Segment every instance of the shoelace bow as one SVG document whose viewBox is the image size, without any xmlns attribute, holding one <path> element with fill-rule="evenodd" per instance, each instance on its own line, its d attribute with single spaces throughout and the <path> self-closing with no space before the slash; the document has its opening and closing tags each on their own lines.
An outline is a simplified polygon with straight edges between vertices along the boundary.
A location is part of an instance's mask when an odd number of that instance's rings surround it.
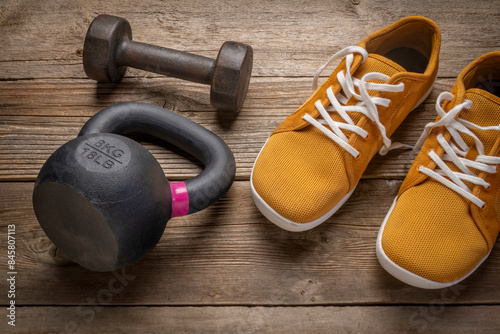
<svg viewBox="0 0 500 334">
<path fill-rule="evenodd" d="M 372 91 L 391 92 L 400 92 L 404 90 L 404 84 L 400 83 L 397 85 L 368 82 L 370 80 L 379 80 L 386 82 L 390 77 L 382 73 L 374 72 L 367 73 L 360 79 L 351 76 L 351 68 L 355 53 L 361 54 L 363 58 L 363 63 L 368 57 L 368 52 L 364 49 L 358 46 L 349 46 L 335 54 L 322 66 L 316 71 L 313 81 L 313 90 L 316 90 L 318 86 L 318 79 L 323 70 L 334 61 L 339 58 L 346 57 L 346 67 L 345 71 L 340 71 L 337 75 L 337 79 L 342 89 L 336 96 L 331 86 L 327 90 L 327 94 L 330 104 L 325 109 L 320 100 L 315 102 L 315 106 L 323 119 L 317 120 L 307 113 L 303 115 L 303 119 L 321 131 L 349 153 L 356 158 L 359 157 L 359 151 L 347 143 L 349 139 L 342 131 L 343 129 L 357 134 L 366 139 L 369 134 L 367 131 L 355 125 L 348 112 L 357 112 L 363 114 L 376 124 L 383 138 L 384 145 L 380 151 L 380 154 L 384 155 L 391 149 L 406 146 L 399 143 L 395 143 L 391 145 L 391 140 L 387 137 L 385 127 L 380 121 L 377 106 L 381 106 L 388 107 L 392 103 L 390 99 L 369 96 L 368 90 Z M 345 122 L 333 121 L 330 115 L 331 112 L 337 112 Z M 345 105 L 353 97 L 358 101 L 355 105 Z M 359 94 L 355 92 L 355 87 L 359 89 Z M 324 125 L 329 125 L 329 129 Z"/>
<path fill-rule="evenodd" d="M 485 155 L 483 142 L 469 129 L 482 130 L 482 131 L 491 130 L 500 131 L 500 126 L 490 126 L 482 127 L 458 117 L 459 113 L 464 109 L 470 109 L 472 105 L 472 101 L 466 100 L 462 103 L 455 106 L 447 112 L 443 111 L 441 100 L 453 101 L 454 97 L 450 92 L 443 92 L 439 96 L 436 102 L 436 111 L 441 118 L 436 122 L 428 123 L 425 127 L 424 131 L 415 146 L 414 152 L 420 150 L 432 128 L 444 126 L 450 134 L 453 141 L 448 142 L 440 132 L 437 136 L 438 142 L 445 152 L 441 158 L 432 149 L 428 153 L 429 157 L 436 163 L 436 167 L 434 171 L 421 165 L 418 170 L 458 193 L 482 209 L 486 203 L 472 194 L 472 191 L 463 181 L 482 186 L 486 189 L 490 188 L 490 184 L 480 177 L 479 177 L 469 168 L 488 173 L 495 173 L 497 170 L 496 164 L 500 164 L 500 157 L 491 156 Z M 474 161 L 465 158 L 470 148 L 463 139 L 460 133 L 470 136 L 473 140 L 478 153 Z M 452 162 L 460 171 L 452 171 L 445 162 Z"/>
</svg>

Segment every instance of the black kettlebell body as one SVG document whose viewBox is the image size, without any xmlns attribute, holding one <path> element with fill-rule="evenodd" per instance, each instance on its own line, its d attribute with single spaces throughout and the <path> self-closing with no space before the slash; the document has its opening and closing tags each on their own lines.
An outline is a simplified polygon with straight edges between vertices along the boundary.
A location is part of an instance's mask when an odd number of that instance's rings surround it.
<svg viewBox="0 0 500 334">
<path fill-rule="evenodd" d="M 63 145 L 51 155 L 42 168 L 36 181 L 33 196 L 33 203 L 36 215 L 42 228 L 55 245 L 68 257 L 88 269 L 99 271 L 113 270 L 127 266 L 141 259 L 157 244 L 163 233 L 167 222 L 171 217 L 196 212 L 213 203 L 228 190 L 234 179 L 235 170 L 234 157 L 225 143 L 218 137 L 199 125 L 160 107 L 137 103 L 124 103 L 104 109 L 88 121 L 78 137 Z M 137 142 L 118 133 L 139 132 L 148 133 L 181 147 L 204 162 L 205 170 L 198 176 L 185 182 L 169 183 L 166 178 L 160 165 L 149 151 Z"/>
</svg>

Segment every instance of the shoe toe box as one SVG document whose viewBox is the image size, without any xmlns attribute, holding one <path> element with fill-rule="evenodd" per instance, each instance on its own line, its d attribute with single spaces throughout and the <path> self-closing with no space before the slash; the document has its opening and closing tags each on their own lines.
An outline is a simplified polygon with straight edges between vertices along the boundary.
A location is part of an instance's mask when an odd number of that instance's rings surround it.
<svg viewBox="0 0 500 334">
<path fill-rule="evenodd" d="M 251 180 L 253 189 L 264 202 L 277 213 L 286 219 L 296 223 L 306 223 L 314 220 L 324 215 L 343 197 L 350 191 L 343 162 L 343 152 L 339 149 L 328 139 L 315 131 L 309 132 L 294 131 L 290 132 L 280 133 L 271 136 L 259 155 L 254 167 Z"/>
<path fill-rule="evenodd" d="M 426 184 L 411 188 L 399 197 L 394 207 L 388 216 L 381 231 L 380 245 L 386 257 L 401 269 L 431 281 L 444 283 L 457 281 L 465 277 L 473 271 L 476 267 L 488 254 L 488 246 L 482 234 L 478 229 L 469 212 L 469 203 L 459 195 L 447 188 L 436 191 L 434 181 Z"/>
</svg>

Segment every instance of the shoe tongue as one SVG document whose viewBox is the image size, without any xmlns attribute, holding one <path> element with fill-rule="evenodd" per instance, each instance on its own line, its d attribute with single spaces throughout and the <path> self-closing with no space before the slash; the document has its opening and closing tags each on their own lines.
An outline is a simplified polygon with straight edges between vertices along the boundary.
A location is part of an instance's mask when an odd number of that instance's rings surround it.
<svg viewBox="0 0 500 334">
<path fill-rule="evenodd" d="M 465 109 L 461 111 L 459 117 L 480 126 L 498 126 L 500 123 L 500 98 L 482 89 L 472 88 L 466 91 L 464 98 L 472 101 L 472 105 L 470 109 Z M 486 155 L 490 152 L 498 137 L 498 131 L 494 130 L 483 131 L 471 129 L 471 130 L 479 139 L 483 143 Z M 465 142 L 470 146 L 474 143 L 473 139 L 470 136 L 462 135 Z"/>
<path fill-rule="evenodd" d="M 377 54 L 370 53 L 367 58 L 356 70 L 353 76 L 359 79 L 367 73 L 373 72 L 377 72 L 382 73 L 386 75 L 391 76 L 399 72 L 407 72 L 402 66 L 389 59 Z"/>
</svg>

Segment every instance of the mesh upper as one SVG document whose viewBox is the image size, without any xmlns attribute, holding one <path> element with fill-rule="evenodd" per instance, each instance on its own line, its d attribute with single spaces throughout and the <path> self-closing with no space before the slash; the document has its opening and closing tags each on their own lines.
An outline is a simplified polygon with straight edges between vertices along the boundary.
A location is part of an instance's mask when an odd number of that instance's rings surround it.
<svg viewBox="0 0 500 334">
<path fill-rule="evenodd" d="M 473 219 L 470 212 L 470 201 L 435 180 L 428 178 L 426 181 L 405 191 L 399 198 L 385 226 L 382 237 L 382 246 L 386 255 L 396 264 L 424 278 L 439 282 L 451 282 L 459 279 L 469 273 L 489 252 L 488 244 Z M 471 110 L 462 110 L 459 117 L 481 126 L 500 125 L 500 104 L 490 100 L 479 89 L 471 89 L 466 92 L 465 97 L 473 102 Z M 498 131 L 489 131 L 471 130 L 482 142 L 485 148 L 485 154 L 489 153 L 498 138 Z M 462 138 L 470 147 L 474 142 L 470 136 L 462 134 Z M 459 171 L 451 162 L 446 163 L 452 170 Z M 500 203 L 493 203 L 499 210 Z"/>
<path fill-rule="evenodd" d="M 462 277 L 474 268 L 478 261 L 488 254 L 488 248 L 485 240 L 477 228 L 469 212 L 469 201 L 448 188 L 433 180 L 429 181 L 411 188 L 400 196 L 385 226 L 382 238 L 382 246 L 386 255 L 396 264 L 422 277 L 439 282 L 452 282 Z"/>
<path fill-rule="evenodd" d="M 344 159 L 345 151 L 329 138 L 313 126 L 308 126 L 300 130 L 277 133 L 271 136 L 261 152 L 254 166 L 252 177 L 254 188 L 261 198 L 280 215 L 294 222 L 302 223 L 309 222 L 324 215 L 352 189 L 346 176 L 346 171 Z M 368 59 L 358 67 L 353 76 L 360 79 L 365 73 L 377 71 L 390 76 L 402 70 L 398 65 L 380 56 L 370 55 Z M 349 113 L 355 123 L 359 121 L 363 115 L 358 113 Z M 341 121 L 340 116 L 334 112 L 330 114 L 334 121 Z M 343 131 L 347 136 L 351 132 Z"/>
<path fill-rule="evenodd" d="M 316 219 L 328 211 L 332 203 L 338 202 L 348 191 L 349 186 L 343 162 L 343 152 L 332 145 L 331 140 L 316 128 L 275 134 L 270 138 L 255 165 L 252 179 L 255 189 L 268 205 L 281 215 L 295 222 L 306 222 Z"/>
<path fill-rule="evenodd" d="M 481 89 L 471 89 L 466 92 L 465 98 L 471 100 L 473 103 L 471 110 L 463 110 L 460 114 L 460 118 L 467 120 L 480 126 L 500 125 L 500 105 L 490 100 L 485 95 L 481 94 Z M 498 131 L 487 131 L 471 130 L 481 140 L 484 145 L 486 155 L 490 152 L 494 144 L 498 137 Z M 468 138 L 463 138 L 468 144 L 472 144 L 472 141 L 467 142 Z"/>
</svg>

